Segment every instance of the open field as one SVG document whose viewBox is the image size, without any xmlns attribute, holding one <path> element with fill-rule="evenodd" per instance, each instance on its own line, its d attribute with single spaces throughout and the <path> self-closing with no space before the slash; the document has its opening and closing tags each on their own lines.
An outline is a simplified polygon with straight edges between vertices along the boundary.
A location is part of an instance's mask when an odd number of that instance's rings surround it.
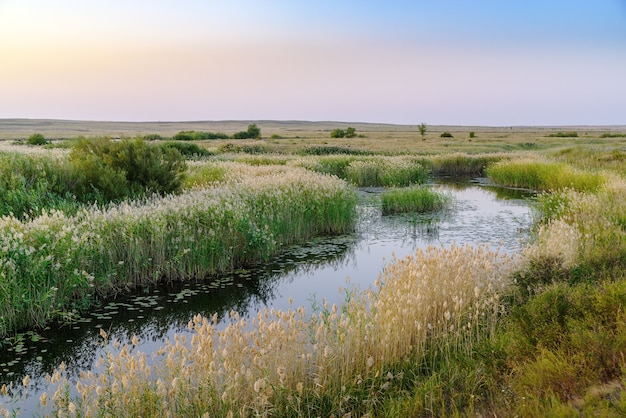
<svg viewBox="0 0 626 418">
<path fill-rule="evenodd" d="M 104 375 L 83 374 L 77 382 L 67 381 L 62 364 L 49 380 L 51 388 L 39 398 L 42 412 L 64 416 L 333 416 L 624 416 L 626 412 L 626 157 L 626 127 L 497 128 L 432 126 L 422 141 L 416 127 L 325 122 L 255 122 L 263 133 L 260 140 L 225 139 L 193 141 L 210 153 L 205 156 L 188 156 L 178 192 L 161 196 L 141 194 L 144 184 L 125 176 L 124 164 L 109 166 L 91 155 L 77 152 L 75 142 L 55 141 L 52 148 L 13 144 L 38 132 L 50 139 L 106 135 L 122 141 L 100 140 L 103 151 L 118 145 L 145 150 L 146 157 L 168 155 L 161 142 L 126 139 L 153 133 L 168 137 L 184 129 L 231 133 L 244 130 L 248 122 L 114 123 L 3 120 L 0 127 L 4 195 L 7 208 L 22 206 L 21 216 L 6 212 L 0 221 L 0 293 L 4 333 L 63 316 L 66 309 L 88 307 L 94 292 L 144 284 L 143 279 L 184 278 L 270 255 L 287 243 L 326 233 L 341 233 L 353 225 L 354 186 L 402 186 L 424 182 L 427 175 L 450 174 L 486 175 L 495 183 L 538 191 L 536 221 L 529 244 L 517 254 L 503 254 L 485 247 L 457 246 L 419 250 L 409 257 L 389 261 L 372 289 L 344 289 L 345 302 L 337 307 L 324 304 L 312 313 L 297 305 L 285 311 L 262 311 L 252 318 L 240 318 L 233 312 L 230 325 L 219 330 L 213 318 L 195 317 L 189 324 L 191 338 L 181 335 L 160 349 L 151 362 L 131 345 L 118 348 L 101 359 Z M 107 198 L 98 190 L 99 205 L 67 205 L 82 181 L 97 182 L 84 176 L 95 166 L 106 180 L 129 181 L 129 196 Z M 19 387 L 1 387 L 1 393 L 20 397 L 31 381 L 26 376 Z M 329 138 L 332 129 L 355 127 L 357 138 Z M 220 258 L 205 265 L 207 254 Z"/>
<path fill-rule="evenodd" d="M 291 152 L 305 147 L 335 145 L 377 152 L 431 154 L 456 151 L 473 153 L 484 152 L 555 149 L 581 143 L 608 144 L 623 142 L 623 138 L 599 138 L 604 133 L 626 133 L 626 126 L 599 126 L 502 127 L 460 126 L 429 126 L 423 142 L 416 126 L 366 123 L 287 121 L 209 121 L 187 122 L 104 122 L 14 119 L 1 119 L 0 124 L 0 140 L 27 139 L 32 133 L 40 133 L 48 139 L 62 139 L 83 136 L 109 136 L 113 138 L 142 136 L 152 134 L 170 137 L 181 131 L 195 130 L 231 134 L 245 129 L 249 123 L 256 123 L 261 130 L 264 144 L 272 150 L 280 152 Z M 350 126 L 354 127 L 357 134 L 365 137 L 347 138 L 330 138 L 330 132 L 336 128 L 345 129 Z M 579 133 L 577 138 L 548 137 L 548 135 L 572 131 Z M 218 147 L 229 141 L 211 141 L 210 147 Z M 442 132 L 450 132 L 454 138 L 439 138 Z M 469 138 L 469 132 L 474 132 L 475 138 Z M 284 139 L 269 139 L 274 135 Z"/>
</svg>

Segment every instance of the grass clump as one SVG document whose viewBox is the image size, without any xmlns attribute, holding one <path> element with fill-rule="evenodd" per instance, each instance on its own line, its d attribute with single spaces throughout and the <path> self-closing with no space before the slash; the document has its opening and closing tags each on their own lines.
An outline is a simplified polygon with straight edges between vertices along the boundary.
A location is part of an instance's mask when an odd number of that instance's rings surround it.
<svg viewBox="0 0 626 418">
<path fill-rule="evenodd" d="M 375 157 L 377 158 L 361 159 L 353 161 L 345 168 L 345 179 L 359 187 L 399 187 L 425 183 L 428 177 L 428 170 L 423 166 L 410 159 L 395 157 Z"/>
<path fill-rule="evenodd" d="M 564 163 L 531 159 L 518 159 L 498 162 L 489 166 L 486 170 L 487 176 L 496 183 L 511 187 L 526 188 L 541 191 L 556 191 L 568 188 L 579 191 L 596 191 L 604 184 L 605 178 L 602 174 L 583 171 L 578 170 L 569 165 Z"/>
<path fill-rule="evenodd" d="M 487 166 L 508 156 L 503 154 L 478 154 L 450 153 L 452 154 L 437 155 L 430 157 L 426 161 L 432 173 L 439 176 L 446 175 L 460 176 L 471 175 L 483 175 Z"/>
<path fill-rule="evenodd" d="M 382 211 L 383 215 L 398 213 L 416 212 L 420 213 L 438 210 L 445 208 L 451 201 L 450 197 L 444 194 L 436 192 L 429 188 L 420 186 L 421 187 L 412 187 L 392 189 L 384 192 L 381 196 L 382 206 Z"/>
</svg>

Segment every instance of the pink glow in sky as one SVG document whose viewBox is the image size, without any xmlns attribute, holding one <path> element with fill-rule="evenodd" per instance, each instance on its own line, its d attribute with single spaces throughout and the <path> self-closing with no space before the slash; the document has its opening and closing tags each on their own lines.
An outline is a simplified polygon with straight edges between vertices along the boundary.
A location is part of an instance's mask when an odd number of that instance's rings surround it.
<svg viewBox="0 0 626 418">
<path fill-rule="evenodd" d="M 281 0 L 134 1 L 0 0 L 0 118 L 43 118 L 128 121 L 241 120 L 328 120 L 412 124 L 513 125 L 626 124 L 626 1 L 616 1 L 398 1 L 329 1 L 302 2 Z"/>
</svg>

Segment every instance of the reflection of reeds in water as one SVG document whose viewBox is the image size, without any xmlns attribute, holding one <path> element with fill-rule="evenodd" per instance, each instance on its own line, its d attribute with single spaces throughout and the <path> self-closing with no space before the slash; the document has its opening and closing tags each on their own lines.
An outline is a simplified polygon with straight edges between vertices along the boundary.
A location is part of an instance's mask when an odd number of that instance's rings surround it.
<svg viewBox="0 0 626 418">
<path fill-rule="evenodd" d="M 71 399 L 63 389 L 62 373 L 56 373 L 52 380 L 62 389 L 46 398 L 63 413 L 147 416 L 203 416 L 241 416 L 299 414 L 326 408 L 323 404 L 329 402 L 331 411 L 342 411 L 342 391 L 353 390 L 375 391 L 371 384 L 387 374 L 388 367 L 411 358 L 427 358 L 428 353 L 445 353 L 457 350 L 471 350 L 473 342 L 486 332 L 492 331 L 501 312 L 500 298 L 507 290 L 509 273 L 514 264 L 512 259 L 484 248 L 454 246 L 448 249 L 432 248 L 417 251 L 410 257 L 392 261 L 371 290 L 346 290 L 344 305 L 337 307 L 324 304 L 310 317 L 302 307 L 282 311 L 265 309 L 249 321 L 233 313 L 232 323 L 220 332 L 216 330 L 216 318 L 195 317 L 189 324 L 191 335 L 180 334 L 160 349 L 151 365 L 145 355 L 133 351 L 132 345 L 119 347 L 101 360 L 101 368 L 106 371 L 98 375 L 84 374 L 76 384 L 77 398 Z M 365 406 L 363 412 L 371 411 L 376 405 Z"/>
</svg>

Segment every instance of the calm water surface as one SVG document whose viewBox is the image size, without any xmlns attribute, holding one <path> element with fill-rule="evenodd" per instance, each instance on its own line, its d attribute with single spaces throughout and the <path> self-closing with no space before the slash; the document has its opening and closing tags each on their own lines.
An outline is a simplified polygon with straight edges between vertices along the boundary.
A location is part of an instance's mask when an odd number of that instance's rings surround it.
<svg viewBox="0 0 626 418">
<path fill-rule="evenodd" d="M 105 350 L 116 351 L 110 346 L 104 346 L 99 335 L 100 328 L 105 328 L 111 339 L 126 343 L 136 334 L 142 343 L 135 349 L 150 354 L 176 333 L 188 333 L 186 325 L 193 316 L 199 313 L 209 317 L 218 312 L 223 324 L 227 322 L 228 312 L 234 310 L 244 316 L 254 315 L 266 306 L 281 309 L 287 309 L 291 297 L 295 306 L 303 305 L 309 307 L 324 300 L 339 304 L 343 297 L 339 290 L 348 280 L 351 285 L 366 288 L 377 279 L 385 263 L 395 257 L 403 257 L 414 252 L 416 248 L 470 243 L 485 244 L 511 252 L 519 248 L 531 224 L 531 196 L 525 192 L 492 187 L 479 179 L 469 183 L 436 184 L 432 187 L 451 195 L 454 202 L 449 210 L 429 214 L 381 215 L 380 192 L 384 189 L 363 189 L 359 191 L 358 222 L 354 234 L 313 240 L 305 245 L 290 247 L 280 256 L 265 264 L 254 266 L 200 282 L 164 285 L 107 301 L 103 307 L 88 314 L 76 323 L 35 335 L 26 335 L 23 340 L 0 346 L 0 384 L 18 383 L 27 373 L 32 380 L 28 398 L 9 405 L 0 396 L 0 401 L 29 415 L 45 385 L 44 376 L 51 373 L 63 361 L 70 375 L 75 376 L 82 370 L 93 370 L 95 361 Z"/>
</svg>

